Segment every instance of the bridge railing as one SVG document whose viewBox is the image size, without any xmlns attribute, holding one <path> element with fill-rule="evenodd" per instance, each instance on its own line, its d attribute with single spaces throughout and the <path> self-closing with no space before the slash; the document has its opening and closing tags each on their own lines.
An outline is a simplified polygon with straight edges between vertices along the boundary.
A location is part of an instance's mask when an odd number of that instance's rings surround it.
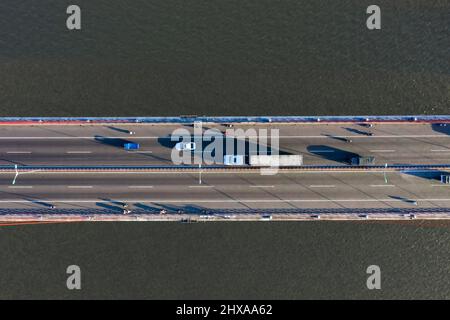
<svg viewBox="0 0 450 320">
<path fill-rule="evenodd" d="M 198 121 L 212 123 L 317 123 L 324 122 L 328 123 L 339 122 L 425 122 L 429 123 L 438 122 L 450 122 L 450 115 L 383 115 L 377 116 L 371 115 L 363 116 L 223 116 L 219 117 L 215 116 L 208 116 L 186 115 L 188 116 L 168 117 L 0 117 L 0 124 L 78 124 L 119 123 L 133 124 L 144 123 L 154 124 L 163 123 L 191 123 Z"/>
</svg>

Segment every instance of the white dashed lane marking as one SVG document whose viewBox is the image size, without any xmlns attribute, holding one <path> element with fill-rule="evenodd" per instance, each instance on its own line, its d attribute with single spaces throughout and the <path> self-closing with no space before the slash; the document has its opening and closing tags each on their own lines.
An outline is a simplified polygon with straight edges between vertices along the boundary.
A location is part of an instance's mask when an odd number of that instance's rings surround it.
<svg viewBox="0 0 450 320">
<path fill-rule="evenodd" d="M 395 185 L 385 184 L 382 184 L 378 185 L 370 185 L 370 187 L 395 187 Z"/>
<path fill-rule="evenodd" d="M 7 151 L 7 154 L 30 154 L 33 152 L 29 151 Z"/>
<path fill-rule="evenodd" d="M 148 188 L 153 188 L 153 186 L 128 186 L 128 188 L 142 189 L 141 188 L 143 189 Z"/>
<path fill-rule="evenodd" d="M 89 154 L 93 152 L 91 151 L 68 151 L 65 153 L 70 154 Z"/>
<path fill-rule="evenodd" d="M 91 186 L 67 186 L 67 188 L 78 188 L 83 189 L 81 188 L 85 189 L 83 188 L 87 189 L 94 188 Z"/>
<path fill-rule="evenodd" d="M 311 185 L 308 187 L 313 188 L 332 188 L 336 186 L 334 185 Z"/>
<path fill-rule="evenodd" d="M 260 188 L 274 188 L 274 186 L 272 185 L 252 185 L 249 187 Z"/>
<path fill-rule="evenodd" d="M 34 187 L 32 186 L 8 186 L 8 188 L 19 189 L 29 189 Z"/>
</svg>

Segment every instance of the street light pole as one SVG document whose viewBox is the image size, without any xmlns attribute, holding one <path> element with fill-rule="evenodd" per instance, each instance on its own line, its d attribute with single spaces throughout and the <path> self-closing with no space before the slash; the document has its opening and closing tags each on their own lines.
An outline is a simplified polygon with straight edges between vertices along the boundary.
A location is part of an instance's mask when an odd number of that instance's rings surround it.
<svg viewBox="0 0 450 320">
<path fill-rule="evenodd" d="M 19 173 L 17 168 L 17 164 L 15 164 L 15 176 L 12 182 L 13 186 L 15 184 L 16 180 L 17 176 L 18 178 Z"/>
</svg>

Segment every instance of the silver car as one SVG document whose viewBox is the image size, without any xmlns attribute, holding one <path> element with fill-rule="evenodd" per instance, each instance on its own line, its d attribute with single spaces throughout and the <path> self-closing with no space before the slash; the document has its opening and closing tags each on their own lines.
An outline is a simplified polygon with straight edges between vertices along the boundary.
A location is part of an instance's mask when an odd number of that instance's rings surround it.
<svg viewBox="0 0 450 320">
<path fill-rule="evenodd" d="M 175 145 L 175 149 L 179 151 L 192 151 L 196 149 L 196 143 L 192 142 L 187 142 L 189 143 L 184 142 L 180 142 Z"/>
</svg>

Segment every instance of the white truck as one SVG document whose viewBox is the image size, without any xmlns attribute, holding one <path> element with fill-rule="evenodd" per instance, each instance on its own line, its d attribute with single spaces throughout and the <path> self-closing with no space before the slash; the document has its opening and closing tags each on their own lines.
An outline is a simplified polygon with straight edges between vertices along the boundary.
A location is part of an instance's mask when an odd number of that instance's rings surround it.
<svg viewBox="0 0 450 320">
<path fill-rule="evenodd" d="M 249 158 L 249 165 L 252 166 L 299 166 L 303 165 L 303 159 L 302 155 L 251 155 Z"/>
</svg>

